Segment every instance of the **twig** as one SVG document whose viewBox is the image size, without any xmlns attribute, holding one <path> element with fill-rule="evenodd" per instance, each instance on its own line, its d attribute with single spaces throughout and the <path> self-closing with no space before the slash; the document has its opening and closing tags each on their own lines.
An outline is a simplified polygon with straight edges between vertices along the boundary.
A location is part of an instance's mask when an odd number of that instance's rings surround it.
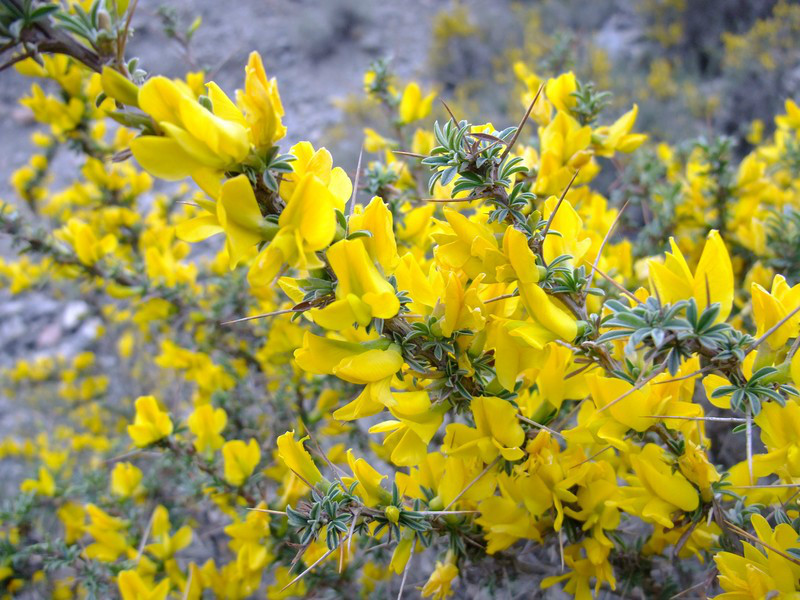
<svg viewBox="0 0 800 600">
<path fill-rule="evenodd" d="M 596 257 L 593 263 L 588 283 L 586 287 L 591 288 L 594 277 L 594 274 L 599 263 L 599 261 L 606 245 L 609 240 L 614 229 L 621 217 L 630 200 L 626 200 L 605 235 L 602 241 Z"/>
<path fill-rule="evenodd" d="M 547 221 L 542 231 L 541 235 L 542 243 L 544 242 L 554 219 L 564 199 L 580 171 L 580 169 L 577 169 L 569 182 L 563 191 L 557 203 Z"/>
<path fill-rule="evenodd" d="M 143 536 L 138 549 L 136 558 L 134 563 L 138 564 L 142 556 L 151 531 L 156 512 L 155 509 L 152 513 L 144 532 Z"/>
<path fill-rule="evenodd" d="M 299 580 L 330 555 L 335 551 L 335 547 L 327 552 L 318 559 L 310 566 L 291 581 L 280 590 L 281 592 L 285 590 L 291 586 Z"/>
<path fill-rule="evenodd" d="M 401 600 L 407 577 L 411 562 L 413 558 L 415 542 L 416 542 L 416 534 L 415 537 L 412 539 L 410 552 L 409 557 L 404 570 L 397 599 Z"/>
<path fill-rule="evenodd" d="M 750 346 L 745 353 L 745 356 L 753 351 L 771 335 L 800 311 L 800 306 L 798 306 L 769 329 Z"/>
<path fill-rule="evenodd" d="M 544 84 L 541 84 L 535 96 L 529 105 L 526 112 L 520 122 L 511 140 L 500 157 L 500 165 L 508 155 L 515 144 L 521 132 L 529 117 L 529 116 L 544 88 Z"/>
<path fill-rule="evenodd" d="M 796 565 L 800 566 L 800 561 L 792 556 L 768 544 L 756 536 L 752 535 L 726 519 L 724 521 L 726 525 L 738 535 L 748 540 L 759 544 L 765 548 L 772 551 Z"/>
<path fill-rule="evenodd" d="M 442 103 L 452 120 L 454 124 L 454 125 L 458 125 L 458 121 L 455 116 L 454 114 L 448 105 L 444 100 L 445 99 L 440 98 L 440 102 Z"/>
<path fill-rule="evenodd" d="M 354 209 L 361 169 L 362 160 L 364 148 L 362 143 L 360 150 L 354 179 L 353 190 L 349 208 L 348 212 L 348 216 L 352 214 Z"/>
<path fill-rule="evenodd" d="M 521 415 L 517 414 L 516 416 L 518 420 L 533 426 L 541 429 L 551 434 L 559 437 L 563 439 L 563 435 L 559 432 L 552 429 L 546 426 Z"/>
<path fill-rule="evenodd" d="M 246 507 L 246 510 L 257 512 L 261 512 L 286 517 L 287 515 L 285 511 L 280 511 L 276 510 L 259 508 L 255 507 Z"/>
<path fill-rule="evenodd" d="M 749 477 L 749 481 L 751 485 L 754 483 L 753 476 L 753 459 L 752 436 L 752 412 L 748 409 L 746 413 L 746 433 L 747 437 L 746 442 L 746 447 L 748 467 Z"/>
<path fill-rule="evenodd" d="M 445 508 L 445 511 L 455 504 L 460 498 L 498 463 L 500 459 L 500 456 L 498 456 L 489 464 L 483 469 L 484 470 L 470 482 Z"/>
<path fill-rule="evenodd" d="M 637 383 L 630 389 L 626 392 L 611 402 L 598 409 L 597 413 L 603 412 L 630 395 L 636 391 L 638 391 L 653 379 L 664 371 L 667 365 L 664 362 L 652 372 L 649 376 Z"/>
<path fill-rule="evenodd" d="M 427 156 L 423 154 L 420 154 L 411 152 L 395 150 L 392 150 L 391 152 L 398 155 L 422 159 L 427 158 Z"/>
<path fill-rule="evenodd" d="M 519 295 L 515 292 L 498 296 L 483 301 L 484 304 L 491 303 L 512 298 L 517 297 Z"/>
<path fill-rule="evenodd" d="M 594 264 L 591 268 L 592 271 L 595 271 L 601 275 L 605 279 L 615 287 L 622 293 L 634 301 L 635 303 L 639 304 L 643 303 L 636 296 L 621 285 L 615 280 L 601 270 Z"/>
<path fill-rule="evenodd" d="M 685 416 L 663 415 L 643 415 L 644 418 L 665 419 L 675 419 L 691 421 L 707 421 L 722 422 L 741 423 L 746 422 L 747 419 L 731 417 L 717 417 L 709 416 L 699 417 Z"/>
<path fill-rule="evenodd" d="M 297 312 L 304 312 L 293 308 L 289 308 L 251 316 L 236 319 L 222 322 L 221 321 L 220 325 L 228 325 L 253 320 Z"/>
</svg>

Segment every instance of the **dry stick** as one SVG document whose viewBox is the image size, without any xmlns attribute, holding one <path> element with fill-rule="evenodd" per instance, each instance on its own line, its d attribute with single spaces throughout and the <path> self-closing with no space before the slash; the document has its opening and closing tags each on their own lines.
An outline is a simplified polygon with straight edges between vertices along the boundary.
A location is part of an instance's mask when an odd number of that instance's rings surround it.
<svg viewBox="0 0 800 600">
<path fill-rule="evenodd" d="M 190 568 L 189 573 L 189 575 L 186 582 L 185 587 L 185 589 L 182 600 L 188 600 L 191 590 L 192 579 L 193 575 L 193 572 Z"/>
<path fill-rule="evenodd" d="M 800 483 L 784 483 L 780 484 L 765 484 L 757 485 L 759 484 L 749 485 L 741 485 L 737 486 L 735 485 L 729 486 L 733 489 L 759 489 L 782 488 L 800 488 Z"/>
<path fill-rule="evenodd" d="M 452 506 L 473 486 L 497 464 L 500 460 L 500 456 L 497 456 L 491 463 L 487 465 L 481 473 L 477 476 L 445 507 L 445 510 L 449 509 Z"/>
<path fill-rule="evenodd" d="M 413 558 L 415 542 L 416 542 L 416 536 L 412 540 L 409 558 L 404 570 L 397 599 L 401 600 L 407 577 L 411 562 Z"/>
<path fill-rule="evenodd" d="M 544 84 L 541 84 L 536 94 L 519 124 L 510 142 L 500 157 L 500 163 L 502 163 L 508 155 L 515 144 L 523 128 L 526 123 L 535 104 L 544 88 Z"/>
<path fill-rule="evenodd" d="M 354 181 L 353 190 L 349 208 L 348 215 L 352 215 L 354 209 L 361 169 L 362 160 L 364 148 L 362 143 L 359 154 Z"/>
<path fill-rule="evenodd" d="M 663 415 L 643 415 L 644 418 L 665 419 L 675 419 L 691 421 L 710 421 L 719 422 L 742 423 L 746 422 L 747 419 L 731 417 L 719 417 L 709 416 L 699 417 L 685 416 Z"/>
<path fill-rule="evenodd" d="M 455 202 L 471 202 L 488 198 L 493 197 L 490 195 L 486 195 L 484 196 L 471 197 L 459 198 L 421 198 L 416 202 L 446 203 Z"/>
<path fill-rule="evenodd" d="M 753 351 L 771 335 L 800 311 L 800 306 L 798 306 L 769 329 L 749 347 L 745 354 L 746 355 Z"/>
<path fill-rule="evenodd" d="M 593 281 L 595 272 L 605 247 L 610 238 L 613 231 L 620 219 L 630 200 L 626 200 L 605 235 L 602 241 L 597 255 L 593 263 L 590 273 L 590 277 L 586 288 L 591 288 Z"/>
<path fill-rule="evenodd" d="M 348 535 L 347 544 L 348 548 L 347 549 L 349 555 L 351 547 L 351 542 L 353 537 L 356 525 L 357 520 L 362 512 L 362 508 L 358 507 L 353 514 L 353 516 L 350 528 Z"/>
<path fill-rule="evenodd" d="M 257 315 L 250 316 L 227 321 L 221 322 L 220 325 L 228 325 L 252 320 L 264 318 L 297 312 L 304 312 L 293 308 L 283 309 Z"/>
<path fill-rule="evenodd" d="M 516 416 L 518 420 L 543 430 L 553 435 L 563 438 L 562 434 L 546 426 L 521 415 L 517 414 Z"/>
<path fill-rule="evenodd" d="M 716 574 L 716 567 L 710 573 L 710 578 L 708 575 L 705 580 L 691 586 L 672 596 L 669 600 L 675 600 L 679 598 L 684 597 L 687 593 L 695 590 L 699 588 L 707 586 L 709 584 L 709 580 L 713 578 Z"/>
<path fill-rule="evenodd" d="M 246 510 L 257 512 L 261 512 L 276 515 L 283 516 L 287 516 L 287 512 L 269 509 L 265 509 L 252 507 L 246 507 Z"/>
<path fill-rule="evenodd" d="M 338 467 L 329 459 L 312 433 L 306 423 L 302 422 L 308 436 L 314 444 L 318 453 L 328 465 L 336 477 L 342 485 L 343 489 L 347 489 L 340 476 L 345 474 L 343 470 Z"/>
<path fill-rule="evenodd" d="M 752 432 L 752 414 L 749 408 L 746 413 L 746 433 L 747 437 L 746 442 L 746 447 L 748 467 L 749 477 L 749 481 L 751 485 L 754 483 L 753 478 L 753 465 Z"/>
<path fill-rule="evenodd" d="M 295 583 L 309 572 L 321 562 L 334 552 L 335 548 L 330 550 L 318 559 L 310 566 L 306 570 L 301 573 L 294 579 L 280 590 L 281 592 L 285 590 Z"/>
<path fill-rule="evenodd" d="M 632 293 L 625 288 L 615 280 L 601 270 L 594 264 L 591 268 L 592 271 L 595 271 L 601 275 L 605 279 L 615 287 L 623 294 L 630 298 L 637 304 L 643 303 Z"/>
<path fill-rule="evenodd" d="M 454 115 L 454 114 L 450 108 L 444 100 L 444 99 L 440 98 L 440 101 L 443 105 L 453 121 L 454 124 L 457 125 L 458 121 Z"/>
<path fill-rule="evenodd" d="M 515 293 L 508 293 L 510 294 L 505 294 L 500 296 L 494 297 L 484 301 L 484 304 L 491 303 L 512 298 L 517 297 L 519 296 Z"/>
<path fill-rule="evenodd" d="M 800 566 L 800 561 L 792 556 L 768 544 L 756 536 L 752 535 L 726 519 L 724 521 L 727 527 L 728 527 L 738 535 L 748 540 L 759 544 L 765 548 L 772 551 L 796 565 Z"/>
<path fill-rule="evenodd" d="M 552 223 L 565 197 L 580 171 L 580 169 L 577 169 L 569 182 L 563 191 L 557 203 L 547 221 L 542 231 L 541 235 L 543 244 L 547 236 Z"/>
<path fill-rule="evenodd" d="M 686 543 L 697 526 L 700 521 L 694 521 L 687 527 L 686 531 L 682 534 L 677 543 L 673 547 L 672 556 L 672 560 L 675 561 L 678 557 L 680 551 Z"/>
<path fill-rule="evenodd" d="M 154 521 L 156 511 L 154 510 L 150 518 L 143 534 L 143 536 L 139 546 L 135 562 L 137 565 L 141 559 Z"/>
<path fill-rule="evenodd" d="M 570 469 L 580 466 L 590 461 L 606 451 L 612 448 L 612 445 L 608 445 L 603 448 L 591 456 L 580 462 L 576 464 L 571 466 Z"/>
<path fill-rule="evenodd" d="M 611 402 L 598 409 L 597 413 L 600 413 L 608 409 L 634 392 L 639 390 L 657 376 L 663 372 L 666 367 L 666 363 L 662 363 L 657 369 L 646 378 L 637 383 L 629 390 Z"/>
<path fill-rule="evenodd" d="M 709 370 L 715 368 L 709 365 L 686 375 L 669 379 L 663 381 L 657 382 L 653 385 L 661 385 L 681 381 L 686 380 L 701 374 Z"/>
<path fill-rule="evenodd" d="M 411 152 L 395 150 L 392 150 L 391 152 L 398 155 L 403 156 L 422 159 L 427 158 L 427 155 Z"/>
<path fill-rule="evenodd" d="M 791 360 L 791 359 L 797 351 L 800 346 L 800 335 L 798 335 L 795 339 L 791 347 L 786 359 L 787 361 Z"/>
</svg>

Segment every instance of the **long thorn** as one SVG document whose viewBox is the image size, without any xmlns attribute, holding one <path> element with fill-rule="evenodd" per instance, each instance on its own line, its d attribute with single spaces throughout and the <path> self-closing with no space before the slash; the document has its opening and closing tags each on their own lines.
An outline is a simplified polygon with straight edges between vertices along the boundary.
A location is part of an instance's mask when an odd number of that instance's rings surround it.
<svg viewBox="0 0 800 600">
<path fill-rule="evenodd" d="M 536 94 L 519 124 L 511 140 L 500 157 L 500 163 L 502 163 L 508 155 L 512 148 L 515 144 L 529 116 L 544 88 L 544 84 L 541 84 Z"/>
<path fill-rule="evenodd" d="M 748 409 L 746 413 L 746 433 L 747 437 L 746 442 L 746 448 L 748 468 L 749 478 L 749 483 L 754 485 L 753 459 L 752 436 L 752 412 Z"/>
<path fill-rule="evenodd" d="M 692 421 L 707 421 L 718 422 L 741 423 L 745 423 L 747 419 L 731 417 L 716 417 L 710 416 L 698 417 L 686 416 L 664 415 L 643 415 L 643 418 L 664 419 L 672 419 Z"/>
<path fill-rule="evenodd" d="M 518 420 L 531 425 L 563 439 L 563 435 L 557 431 L 554 430 L 546 426 L 521 415 L 517 414 L 516 416 Z"/>
<path fill-rule="evenodd" d="M 409 557 L 404 570 L 397 599 L 401 600 L 405 585 L 409 569 L 413 558 L 415 542 L 416 542 L 416 536 L 412 541 Z"/>
<path fill-rule="evenodd" d="M 595 265 L 590 268 L 599 274 L 616 288 L 623 294 L 634 301 L 637 305 L 643 303 L 632 293 L 607 274 L 602 271 Z"/>
<path fill-rule="evenodd" d="M 286 314 L 297 312 L 303 312 L 297 310 L 294 308 L 289 308 L 251 316 L 241 318 L 222 322 L 219 324 L 224 325 L 228 325 L 253 320 Z"/>
<path fill-rule="evenodd" d="M 358 159 L 357 164 L 353 187 L 353 191 L 348 212 L 348 215 L 352 215 L 354 208 L 357 194 L 362 162 L 364 148 L 362 143 L 360 150 Z"/>
<path fill-rule="evenodd" d="M 281 592 L 285 590 L 298 581 L 331 554 L 335 551 L 335 547 L 326 553 L 322 556 L 304 571 L 301 573 L 285 586 L 280 590 Z"/>
<path fill-rule="evenodd" d="M 769 329 L 749 347 L 745 354 L 748 354 L 754 350 L 771 335 L 800 311 L 800 306 L 798 306 Z"/>
<path fill-rule="evenodd" d="M 605 247 L 610 238 L 612 233 L 619 221 L 624 211 L 628 205 L 629 201 L 627 199 L 618 212 L 618 213 L 605 235 L 602 241 L 596 257 L 593 263 L 590 273 L 589 281 L 586 287 L 591 288 L 595 272 Z"/>
<path fill-rule="evenodd" d="M 440 101 L 443 105 L 450 116 L 454 124 L 454 125 L 458 125 L 458 121 L 455 116 L 454 114 L 448 105 L 444 100 L 444 99 L 440 98 Z"/>
<path fill-rule="evenodd" d="M 574 173 L 571 179 L 563 191 L 557 203 L 547 221 L 541 233 L 542 242 L 543 244 L 549 231 L 551 225 L 566 195 L 580 171 L 578 168 Z"/>
<path fill-rule="evenodd" d="M 428 157 L 424 154 L 420 154 L 411 152 L 395 150 L 390 151 L 394 154 L 415 158 L 418 158 L 423 159 Z"/>
<path fill-rule="evenodd" d="M 489 464 L 482 470 L 480 474 L 473 479 L 445 508 L 445 510 L 449 509 L 452 506 L 473 486 L 497 464 L 500 459 L 500 455 Z"/>
<path fill-rule="evenodd" d="M 603 412 L 643 387 L 653 379 L 664 371 L 666 367 L 666 363 L 662 363 L 658 368 L 647 377 L 634 385 L 632 388 L 614 400 L 602 407 L 598 409 L 597 413 Z"/>
</svg>

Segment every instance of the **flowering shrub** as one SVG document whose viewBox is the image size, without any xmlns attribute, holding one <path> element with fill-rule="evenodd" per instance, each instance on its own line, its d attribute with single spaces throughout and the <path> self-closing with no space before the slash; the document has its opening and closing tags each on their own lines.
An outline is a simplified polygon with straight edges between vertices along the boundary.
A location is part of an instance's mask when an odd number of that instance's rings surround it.
<svg viewBox="0 0 800 600">
<path fill-rule="evenodd" d="M 334 596 L 390 594 L 444 598 L 459 590 L 559 588 L 579 599 L 610 591 L 647 597 L 700 596 L 722 589 L 721 598 L 794 597 L 800 590 L 800 400 L 795 385 L 800 383 L 800 206 L 797 201 L 800 110 L 792 100 L 752 152 L 737 162 L 728 139 L 697 142 L 687 153 L 648 141 L 636 128 L 636 104 L 614 119 L 605 114 L 607 94 L 569 72 L 543 78 L 521 62 L 514 69 L 524 88 L 517 125 L 472 124 L 454 114 L 430 124 L 434 93 L 415 82 L 399 83 L 383 62 L 364 75 L 365 94 L 390 116 L 384 131 L 369 129 L 352 179 L 327 151 L 304 141 L 287 148 L 280 91 L 255 52 L 245 65 L 243 88 L 230 95 L 198 72 L 176 81 L 144 71 L 124 54 L 134 2 L 73 3 L 72 7 L 10 0 L 1 4 L 0 29 L 18 71 L 36 80 L 22 101 L 42 127 L 33 140 L 41 150 L 12 177 L 21 202 L 0 204 L 0 230 L 16 244 L 20 258 L 0 264 L 0 278 L 12 293 L 81 294 L 101 322 L 95 351 L 66 358 L 24 360 L 3 372 L 4 393 L 36 417 L 0 443 L 0 459 L 23 465 L 27 477 L 0 511 L 0 587 L 8 596 L 147 599 Z M 726 466 L 713 452 L 710 424 L 744 436 L 741 460 Z M 82 157 L 79 173 L 56 189 L 48 175 L 49 161 L 65 147 Z M 617 167 L 614 205 L 592 187 L 601 172 Z M 155 179 L 181 183 L 154 188 Z"/>
</svg>

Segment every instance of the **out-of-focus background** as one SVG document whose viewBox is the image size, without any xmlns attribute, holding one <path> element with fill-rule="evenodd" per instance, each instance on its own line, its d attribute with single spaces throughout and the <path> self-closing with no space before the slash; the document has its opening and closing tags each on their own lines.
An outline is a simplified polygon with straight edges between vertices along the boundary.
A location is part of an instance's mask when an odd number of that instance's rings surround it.
<svg viewBox="0 0 800 600">
<path fill-rule="evenodd" d="M 492 121 L 498 128 L 515 124 L 523 111 L 515 65 L 522 64 L 544 78 L 571 69 L 579 78 L 613 93 L 608 116 L 616 117 L 637 102 L 640 108 L 637 130 L 650 132 L 653 140 L 673 143 L 720 134 L 731 136 L 738 155 L 771 129 L 773 116 L 800 88 L 800 3 L 774 0 L 591 0 L 486 1 L 408 0 L 397 2 L 362 0 L 242 0 L 230 3 L 213 0 L 141 0 L 134 20 L 135 34 L 129 50 L 145 70 L 176 77 L 200 69 L 230 93 L 243 83 L 243 67 L 252 49 L 261 52 L 269 75 L 277 78 L 285 107 L 289 141 L 307 140 L 330 148 L 337 163 L 352 173 L 365 128 L 380 120 L 362 92 L 363 74 L 373 60 L 387 58 L 401 81 L 414 78 L 446 100 L 456 114 L 473 122 Z M 18 358 L 60 354 L 73 355 L 90 342 L 97 326 L 81 298 L 17 300 L 0 290 L 0 365 L 7 365 Z M 15 203 L 10 177 L 30 156 L 34 121 L 18 101 L 32 83 L 10 70 L 0 74 L 0 198 Z M 69 177 L 78 166 L 74 158 L 64 151 L 55 157 L 53 177 Z M 13 427 L 14 415 L 4 409 L 0 397 L 0 428 Z M 0 255 L 9 251 L 6 240 L 0 240 Z M 437 104 L 439 118 L 445 110 Z"/>
</svg>

